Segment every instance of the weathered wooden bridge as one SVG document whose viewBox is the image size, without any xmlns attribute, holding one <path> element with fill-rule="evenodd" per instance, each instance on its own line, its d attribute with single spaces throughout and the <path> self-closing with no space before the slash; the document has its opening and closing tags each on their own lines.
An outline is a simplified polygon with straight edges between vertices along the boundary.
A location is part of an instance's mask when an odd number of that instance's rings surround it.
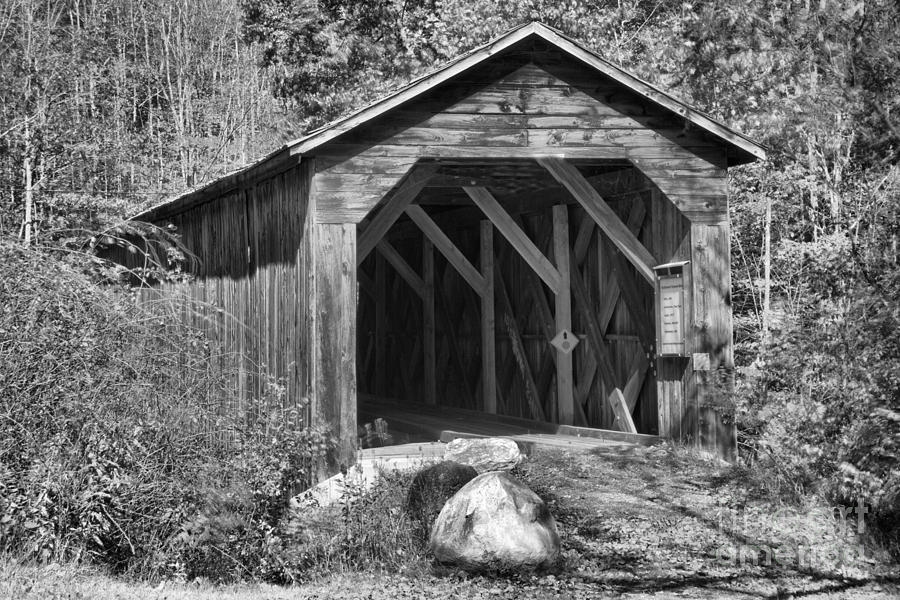
<svg viewBox="0 0 900 600">
<path fill-rule="evenodd" d="M 754 142 L 607 61 L 549 27 L 534 22 L 511 31 L 374 104 L 290 144 L 249 167 L 137 216 L 141 219 L 176 226 L 186 246 L 200 259 L 194 282 L 152 292 L 188 294 L 212 307 L 199 321 L 216 343 L 233 351 L 240 371 L 234 389 L 243 402 L 253 402 L 268 375 L 285 380 L 288 404 L 310 399 L 310 421 L 329 427 L 339 444 L 333 464 L 352 462 L 356 446 L 360 395 L 397 400 L 425 423 L 431 406 L 460 409 L 471 415 L 503 415 L 537 422 L 687 439 L 728 456 L 736 441 L 714 372 L 727 382 L 732 363 L 727 168 L 764 157 L 764 150 Z"/>
</svg>

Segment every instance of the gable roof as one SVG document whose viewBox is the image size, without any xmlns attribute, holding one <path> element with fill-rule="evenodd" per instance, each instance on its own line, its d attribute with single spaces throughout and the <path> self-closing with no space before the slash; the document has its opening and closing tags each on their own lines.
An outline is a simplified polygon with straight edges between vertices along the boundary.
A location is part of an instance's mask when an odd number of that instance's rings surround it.
<svg viewBox="0 0 900 600">
<path fill-rule="evenodd" d="M 485 44 L 465 53 L 434 71 L 416 79 L 394 92 L 348 115 L 312 131 L 301 137 L 288 143 L 258 161 L 137 215 L 135 219 L 153 220 L 182 209 L 204 197 L 225 192 L 265 172 L 289 159 L 314 154 L 316 149 L 340 136 L 366 124 L 397 107 L 474 68 L 507 49 L 532 37 L 539 38 L 561 50 L 578 61 L 621 84 L 655 104 L 675 113 L 696 127 L 721 141 L 728 148 L 729 166 L 747 163 L 767 157 L 765 148 L 753 140 L 608 61 L 558 30 L 538 22 L 532 22 L 514 28 Z"/>
</svg>

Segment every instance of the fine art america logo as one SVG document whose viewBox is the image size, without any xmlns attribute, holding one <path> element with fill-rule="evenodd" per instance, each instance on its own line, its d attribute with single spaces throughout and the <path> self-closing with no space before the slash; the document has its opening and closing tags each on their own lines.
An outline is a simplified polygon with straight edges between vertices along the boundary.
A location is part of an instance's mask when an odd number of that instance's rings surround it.
<svg viewBox="0 0 900 600">
<path fill-rule="evenodd" d="M 735 540 L 733 544 L 719 547 L 716 551 L 716 559 L 721 563 L 729 565 L 749 565 L 812 568 L 827 565 L 852 565 L 866 560 L 864 547 L 857 536 L 866 532 L 865 516 L 870 511 L 862 502 L 855 507 L 837 506 L 830 509 L 818 509 L 804 514 L 785 508 L 766 515 L 732 515 L 730 520 L 719 516 L 718 530 Z M 788 520 L 799 520 L 805 523 L 806 539 L 795 539 L 787 543 L 777 544 L 760 540 L 760 534 L 773 525 Z M 854 542 L 850 544 L 824 543 L 836 539 Z"/>
</svg>

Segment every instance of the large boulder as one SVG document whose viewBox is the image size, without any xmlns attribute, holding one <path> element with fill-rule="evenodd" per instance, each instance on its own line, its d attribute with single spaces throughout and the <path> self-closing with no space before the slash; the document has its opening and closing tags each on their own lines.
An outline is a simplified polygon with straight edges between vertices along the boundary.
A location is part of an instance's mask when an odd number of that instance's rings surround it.
<svg viewBox="0 0 900 600">
<path fill-rule="evenodd" d="M 448 443 L 444 456 L 446 460 L 450 460 L 473 467 L 480 473 L 492 471 L 510 470 L 525 458 L 514 441 L 506 438 L 479 438 L 467 439 L 459 438 Z"/>
<path fill-rule="evenodd" d="M 415 476 L 411 484 L 407 495 L 406 508 L 409 515 L 419 525 L 423 538 L 427 540 L 432 524 L 447 500 L 457 493 L 460 489 L 477 476 L 477 472 L 471 467 L 451 461 L 444 461 L 419 471 Z"/>
<path fill-rule="evenodd" d="M 504 472 L 490 472 L 477 476 L 446 502 L 432 528 L 429 547 L 438 562 L 458 566 L 471 571 L 532 569 L 550 567 L 557 559 L 560 549 L 560 540 L 555 522 L 546 504 L 525 485 Z"/>
</svg>

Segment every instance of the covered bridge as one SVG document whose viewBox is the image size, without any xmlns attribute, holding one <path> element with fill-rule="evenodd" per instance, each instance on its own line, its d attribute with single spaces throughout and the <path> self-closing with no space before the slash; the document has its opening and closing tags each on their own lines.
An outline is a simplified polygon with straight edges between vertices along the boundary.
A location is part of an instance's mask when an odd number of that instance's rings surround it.
<svg viewBox="0 0 900 600">
<path fill-rule="evenodd" d="M 187 293 L 209 305 L 209 337 L 232 351 L 244 375 L 234 383 L 241 398 L 252 398 L 266 375 L 284 379 L 288 404 L 308 400 L 310 422 L 328 427 L 338 444 L 335 462 L 351 463 L 356 448 L 358 403 L 387 398 L 413 411 L 433 404 L 544 422 L 686 439 L 730 455 L 736 435 L 717 391 L 733 367 L 727 168 L 765 157 L 760 145 L 612 64 L 552 28 L 534 22 L 515 29 L 362 110 L 291 143 L 253 165 L 139 215 L 137 219 L 174 226 L 200 262 Z"/>
</svg>

